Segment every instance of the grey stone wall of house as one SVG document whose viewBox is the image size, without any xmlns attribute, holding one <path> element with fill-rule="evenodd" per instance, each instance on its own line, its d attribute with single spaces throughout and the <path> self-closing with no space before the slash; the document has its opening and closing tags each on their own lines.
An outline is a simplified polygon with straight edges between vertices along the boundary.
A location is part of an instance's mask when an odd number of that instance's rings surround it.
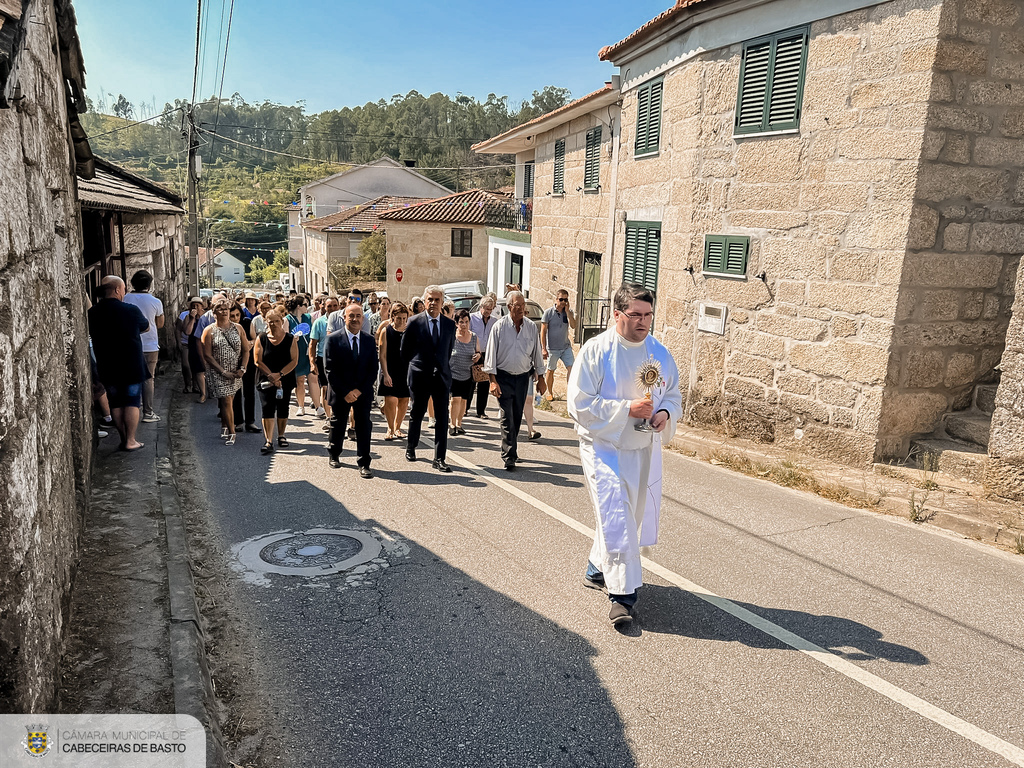
<svg viewBox="0 0 1024 768">
<path fill-rule="evenodd" d="M 1011 321 L 1007 332 L 1005 348 L 1001 362 L 1001 380 L 997 390 L 989 443 L 989 461 L 987 469 L 986 484 L 995 494 L 1024 501 L 1024 268 L 1018 272 L 1015 290 L 1015 302 Z"/>
<path fill-rule="evenodd" d="M 161 355 L 170 355 L 175 352 L 177 344 L 174 328 L 174 322 L 180 312 L 184 310 L 187 299 L 186 232 L 183 216 L 159 213 L 147 214 L 132 214 L 124 213 L 123 224 L 125 251 L 125 270 L 128 281 L 138 269 L 147 269 L 154 277 L 152 293 L 163 302 L 165 311 L 165 323 L 160 332 Z"/>
<path fill-rule="evenodd" d="M 88 351 L 80 264 L 82 246 L 53 1 L 33 0 L 25 12 L 26 43 L 19 55 L 19 80 L 24 99 L 0 111 L 0 364 L 0 661 L 0 712 L 45 712 L 54 700 L 57 667 L 72 572 L 88 490 L 92 431 Z"/>
<path fill-rule="evenodd" d="M 905 456 L 910 436 L 933 431 L 943 413 L 970 408 L 976 385 L 995 382 L 1011 312 L 1016 277 L 1024 239 L 1024 4 L 1007 0 L 943 0 L 936 39 L 925 40 L 903 51 L 903 59 L 932 74 L 931 100 L 927 110 L 921 165 L 917 177 L 907 247 L 898 299 L 889 375 L 879 428 L 879 453 L 884 456 Z M 868 91 L 860 99 L 876 98 Z"/>
<path fill-rule="evenodd" d="M 602 254 L 607 250 L 609 217 L 612 195 L 611 178 L 611 144 L 613 140 L 608 123 L 618 128 L 618 110 L 615 106 L 602 109 L 600 114 L 585 115 L 535 137 L 536 146 L 530 269 L 530 297 L 546 308 L 553 305 L 556 292 L 563 288 L 569 291 L 572 305 L 576 306 L 581 253 L 585 251 Z M 596 190 L 578 190 L 584 183 L 587 131 L 598 126 L 603 128 L 599 165 L 600 187 Z M 564 176 L 565 195 L 551 195 L 554 181 L 554 147 L 557 139 L 565 139 Z"/>
<path fill-rule="evenodd" d="M 812 22 L 799 133 L 738 138 L 732 132 L 743 43 L 738 42 L 697 55 L 664 72 L 663 138 L 657 156 L 632 158 L 637 109 L 635 88 L 624 91 L 617 199 L 615 269 L 622 274 L 623 219 L 662 222 L 658 309 L 654 330 L 677 355 L 687 387 L 687 418 L 694 423 L 719 424 L 729 431 L 843 461 L 869 462 L 875 455 L 883 395 L 889 380 L 889 356 L 928 108 L 933 88 L 932 64 L 942 5 L 935 0 L 901 0 Z M 751 254 L 744 279 L 701 274 L 706 234 L 749 236 Z M 696 329 L 699 303 L 712 301 L 729 307 L 725 334 L 717 335 Z"/>
</svg>

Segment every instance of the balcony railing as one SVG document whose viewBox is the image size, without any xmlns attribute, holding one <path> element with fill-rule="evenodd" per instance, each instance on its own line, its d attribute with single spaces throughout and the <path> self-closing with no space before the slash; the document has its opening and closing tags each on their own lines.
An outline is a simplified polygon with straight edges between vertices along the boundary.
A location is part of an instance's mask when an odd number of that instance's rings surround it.
<svg viewBox="0 0 1024 768">
<path fill-rule="evenodd" d="M 488 210 L 488 224 L 492 227 L 523 232 L 532 232 L 532 199 L 510 201 L 502 204 L 497 204 Z"/>
</svg>

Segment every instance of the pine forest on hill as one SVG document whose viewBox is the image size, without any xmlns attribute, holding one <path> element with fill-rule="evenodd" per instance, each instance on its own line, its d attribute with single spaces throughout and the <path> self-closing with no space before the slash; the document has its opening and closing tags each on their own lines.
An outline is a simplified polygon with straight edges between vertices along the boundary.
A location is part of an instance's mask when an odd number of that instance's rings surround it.
<svg viewBox="0 0 1024 768">
<path fill-rule="evenodd" d="M 548 85 L 512 109 L 507 97 L 490 94 L 485 102 L 460 94 L 454 99 L 440 92 L 427 97 L 415 91 L 359 106 L 306 115 L 302 103 L 290 106 L 268 102 L 248 103 L 237 92 L 229 100 L 212 98 L 195 106 L 202 164 L 199 198 L 201 203 L 201 241 L 229 248 L 236 246 L 258 250 L 234 252 L 243 261 L 259 255 L 272 262 L 272 251 L 287 247 L 286 205 L 297 200 L 298 189 L 306 183 L 386 155 L 398 161 L 413 161 L 418 172 L 456 191 L 475 187 L 494 188 L 514 183 L 514 156 L 476 155 L 471 146 L 568 103 L 569 90 Z M 184 116 L 188 101 L 165 104 L 162 114 L 143 117 L 156 111 L 147 104 L 136 109 L 123 95 L 107 104 L 105 93 L 97 103 L 90 102 L 82 121 L 95 155 L 163 184 L 185 198 L 187 159 Z"/>
</svg>

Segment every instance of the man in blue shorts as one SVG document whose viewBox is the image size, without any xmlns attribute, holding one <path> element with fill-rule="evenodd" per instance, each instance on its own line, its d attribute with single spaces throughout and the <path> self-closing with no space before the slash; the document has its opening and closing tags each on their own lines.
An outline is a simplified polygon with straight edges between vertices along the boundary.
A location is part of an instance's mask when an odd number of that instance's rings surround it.
<svg viewBox="0 0 1024 768">
<path fill-rule="evenodd" d="M 554 400 L 553 379 L 560 359 L 566 368 L 567 381 L 574 362 L 573 352 L 570 341 L 570 329 L 576 329 L 576 318 L 569 304 L 569 293 L 564 289 L 559 289 L 556 294 L 555 305 L 544 312 L 540 327 L 540 336 L 543 358 L 546 363 L 547 400 Z"/>
<path fill-rule="evenodd" d="M 88 311 L 89 326 L 99 377 L 105 388 L 114 423 L 121 439 L 120 450 L 133 451 L 143 448 L 143 444 L 136 440 L 136 431 L 139 423 L 144 382 L 151 376 L 144 356 L 141 336 L 149 327 L 149 322 L 138 307 L 123 302 L 126 283 L 120 278 L 109 274 L 100 284 L 101 300 Z"/>
</svg>

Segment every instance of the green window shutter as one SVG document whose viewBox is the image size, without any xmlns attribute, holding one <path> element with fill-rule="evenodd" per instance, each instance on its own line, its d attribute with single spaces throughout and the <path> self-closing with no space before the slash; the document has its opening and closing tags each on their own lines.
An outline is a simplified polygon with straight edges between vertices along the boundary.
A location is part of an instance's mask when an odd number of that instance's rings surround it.
<svg viewBox="0 0 1024 768">
<path fill-rule="evenodd" d="M 798 127 L 805 70 L 805 62 L 807 47 L 807 34 L 805 29 L 785 37 L 780 36 L 776 42 L 771 85 L 771 95 L 768 113 L 768 130 L 782 130 Z"/>
<path fill-rule="evenodd" d="M 805 28 L 790 30 L 746 43 L 743 50 L 734 130 L 734 134 L 755 133 L 798 128 L 806 69 L 809 29 Z"/>
<path fill-rule="evenodd" d="M 638 113 L 634 154 L 639 155 L 657 152 L 660 145 L 660 134 L 663 86 L 663 81 L 660 79 L 644 85 L 638 89 Z"/>
<path fill-rule="evenodd" d="M 735 133 L 758 131 L 762 130 L 767 98 L 767 88 L 771 48 L 770 40 L 762 43 L 748 45 L 744 51 L 740 77 L 740 88 L 735 127 Z"/>
<path fill-rule="evenodd" d="M 657 286 L 660 256 L 661 224 L 657 222 L 627 222 L 625 245 L 623 280 L 640 284 L 651 290 L 656 290 Z"/>
<path fill-rule="evenodd" d="M 719 236 L 715 236 L 707 235 L 705 243 L 705 255 L 703 271 L 710 272 L 725 272 L 725 244 L 726 238 Z"/>
<path fill-rule="evenodd" d="M 703 272 L 710 273 L 744 276 L 746 272 L 749 252 L 749 238 L 744 236 L 707 235 L 705 239 L 705 251 Z"/>
<path fill-rule="evenodd" d="M 555 142 L 554 169 L 553 193 L 558 194 L 564 193 L 565 139 L 560 139 Z"/>
<path fill-rule="evenodd" d="M 648 123 L 647 138 L 647 152 L 653 152 L 658 151 L 660 144 L 660 134 L 662 103 L 663 81 L 658 81 L 651 84 L 650 93 L 650 115 Z"/>
<path fill-rule="evenodd" d="M 527 199 L 532 198 L 534 194 L 534 179 L 535 163 L 532 161 L 525 163 L 524 168 L 523 197 Z"/>
<path fill-rule="evenodd" d="M 595 189 L 599 186 L 600 170 L 600 155 L 602 128 L 597 127 L 587 132 L 586 139 L 585 171 L 584 178 L 584 187 L 587 189 Z"/>
<path fill-rule="evenodd" d="M 650 89 L 649 85 L 639 87 L 637 95 L 638 103 L 638 108 L 634 154 L 642 154 L 646 152 L 647 133 L 647 129 L 650 113 L 649 105 L 650 97 Z"/>
</svg>

